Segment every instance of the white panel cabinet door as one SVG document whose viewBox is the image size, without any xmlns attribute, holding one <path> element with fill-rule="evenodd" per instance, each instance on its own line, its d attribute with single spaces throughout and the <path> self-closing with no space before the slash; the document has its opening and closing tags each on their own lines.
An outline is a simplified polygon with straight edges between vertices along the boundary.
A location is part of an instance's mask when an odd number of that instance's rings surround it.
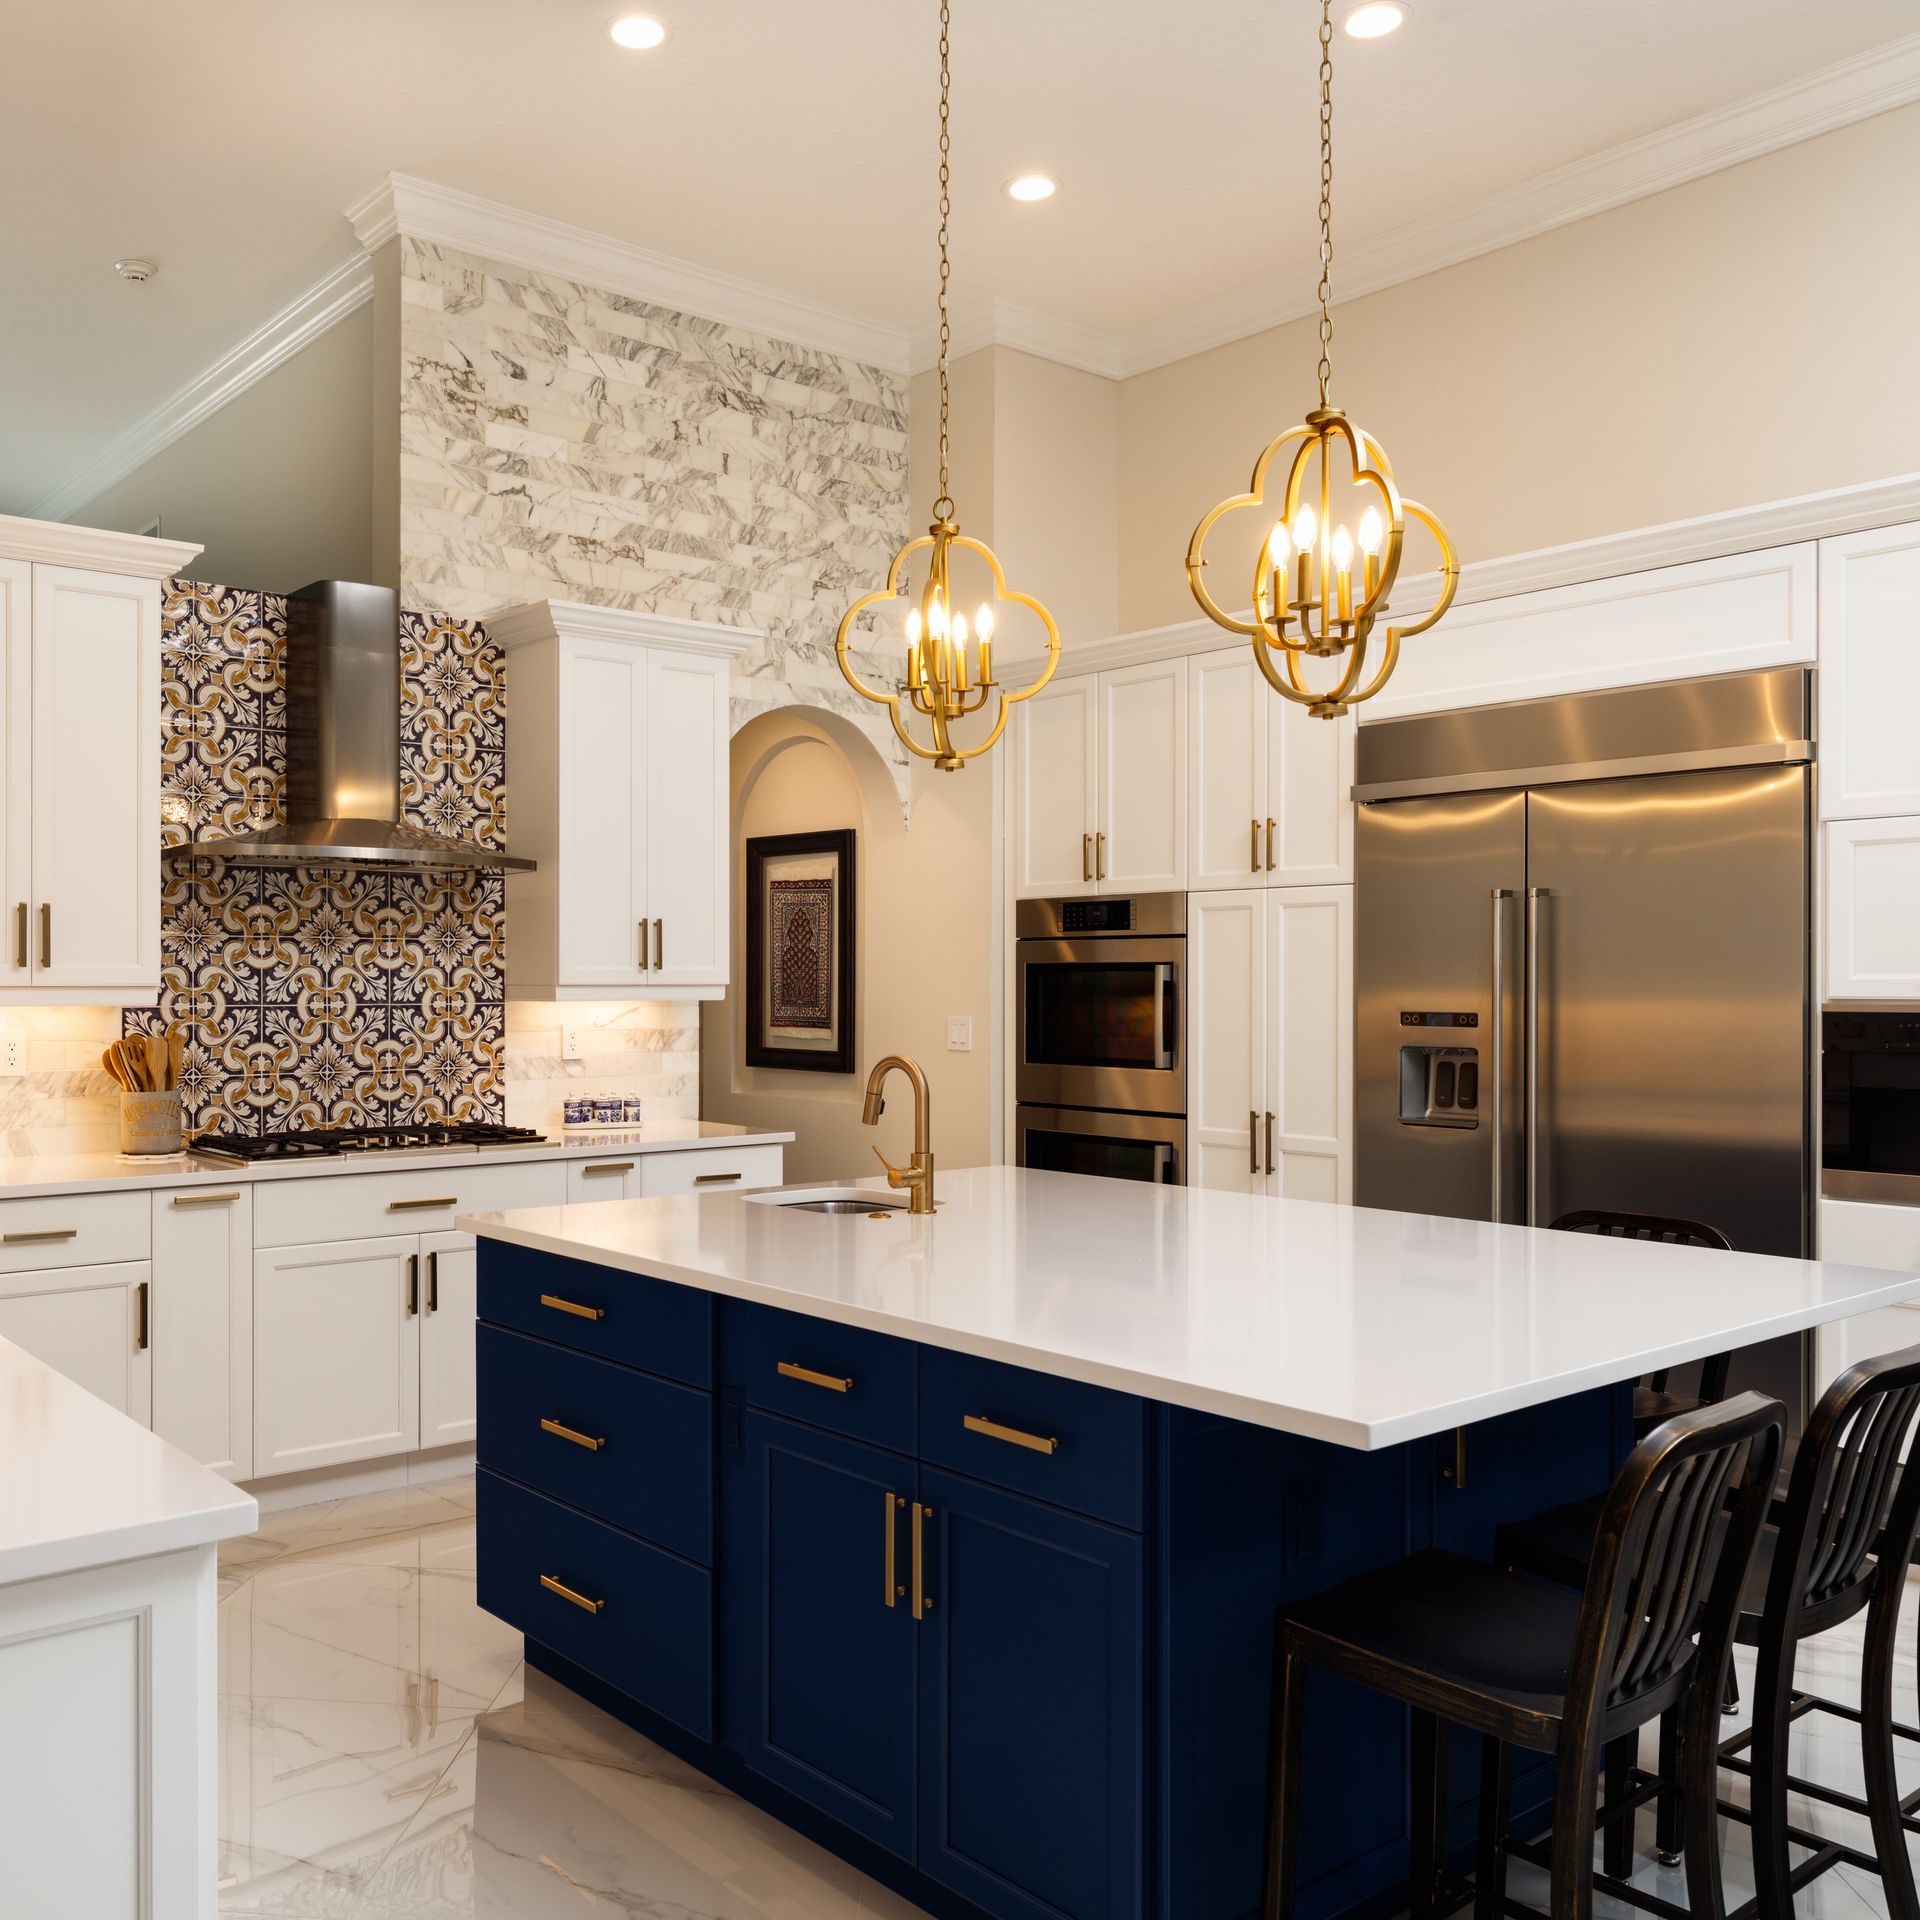
<svg viewBox="0 0 1920 1920">
<path fill-rule="evenodd" d="M 206 1466 L 237 1481 L 252 1478 L 252 1191 L 242 1185 L 218 1190 L 155 1191 L 152 1195 L 152 1271 L 153 1430 Z"/>
<path fill-rule="evenodd" d="M 1920 998 L 1920 818 L 1836 820 L 1825 826 L 1826 876 L 1826 998 L 1830 1000 L 1904 1000 Z"/>
<path fill-rule="evenodd" d="M 1267 1078 L 1273 1114 L 1271 1142 L 1265 1151 L 1270 1191 L 1281 1197 L 1350 1202 L 1353 1119 L 1352 888 L 1328 887 L 1278 889 L 1267 897 L 1267 997 L 1270 1044 Z"/>
<path fill-rule="evenodd" d="M 1839 1200 L 1822 1197 L 1817 1204 L 1815 1252 L 1823 1260 L 1901 1271 L 1920 1272 L 1920 1208 L 1901 1204 Z M 1817 1378 L 1828 1382 L 1855 1362 L 1920 1344 L 1920 1301 L 1877 1309 L 1823 1326 L 1816 1331 Z"/>
<path fill-rule="evenodd" d="M 655 987 L 725 986 L 729 967 L 729 899 L 728 762 L 729 662 L 724 658 L 651 649 L 647 656 L 646 875 L 643 913 L 653 921 L 649 981 Z"/>
<path fill-rule="evenodd" d="M 37 989 L 154 991 L 160 979 L 159 706 L 159 582 L 38 564 L 33 569 L 31 907 L 32 982 Z"/>
<path fill-rule="evenodd" d="M 420 1241 L 412 1235 L 332 1244 L 284 1246 L 255 1254 L 254 1452 L 256 1478 L 414 1451 L 419 1442 Z"/>
<path fill-rule="evenodd" d="M 1079 896 L 1095 892 L 1094 845 L 1098 769 L 1096 675 L 1056 677 L 1043 691 L 1015 709 L 1015 888 L 1019 898 Z"/>
<path fill-rule="evenodd" d="M 31 675 L 33 640 L 31 565 L 25 561 L 0 558 L 0 751 L 5 754 L 4 772 L 0 774 L 0 911 L 5 917 L 0 944 L 0 983 L 18 988 L 30 985 L 32 955 L 28 924 L 31 908 L 31 808 L 32 736 Z"/>
<path fill-rule="evenodd" d="M 1914 716 L 1920 712 L 1920 523 L 1827 539 L 1819 544 L 1820 637 L 1819 642 L 1820 809 L 1823 818 L 1920 815 L 1920 745 Z"/>
<path fill-rule="evenodd" d="M 568 1161 L 566 1204 L 575 1205 L 642 1197 L 640 1155 L 628 1155 L 589 1160 Z"/>
<path fill-rule="evenodd" d="M 1351 884 L 1353 876 L 1355 718 L 1351 713 L 1332 720 L 1313 717 L 1301 706 L 1273 695 L 1262 679 L 1259 690 L 1267 697 L 1266 753 L 1267 879 L 1274 886 Z"/>
<path fill-rule="evenodd" d="M 1189 901 L 1187 1029 L 1189 1185 L 1235 1192 L 1265 1192 L 1263 1116 L 1267 1106 L 1267 894 L 1261 889 L 1199 893 Z"/>
<path fill-rule="evenodd" d="M 148 1329 L 150 1268 L 146 1262 L 7 1274 L 0 1282 L 0 1333 L 143 1426 L 151 1424 L 151 1374 Z"/>
<path fill-rule="evenodd" d="M 647 651 L 625 643 L 569 640 L 561 650 L 559 734 L 561 795 L 558 864 L 558 986 L 627 989 L 647 984 L 651 957 L 647 912 Z"/>
<path fill-rule="evenodd" d="M 1189 890 L 1234 889 L 1263 884 L 1267 869 L 1267 740 L 1273 721 L 1268 707 L 1279 704 L 1255 665 L 1250 647 L 1242 646 L 1194 656 L 1188 662 L 1188 741 L 1189 795 L 1187 879 Z"/>
<path fill-rule="evenodd" d="M 476 1436 L 475 1329 L 477 1310 L 477 1261 L 474 1238 L 462 1233 L 440 1233 L 421 1237 L 424 1293 L 420 1326 L 420 1370 L 419 1445 L 424 1449 L 473 1442 Z"/>
<path fill-rule="evenodd" d="M 1184 657 L 1099 673 L 1099 797 L 1094 875 L 1102 893 L 1178 892 L 1187 889 L 1187 772 L 1186 661 Z"/>
</svg>

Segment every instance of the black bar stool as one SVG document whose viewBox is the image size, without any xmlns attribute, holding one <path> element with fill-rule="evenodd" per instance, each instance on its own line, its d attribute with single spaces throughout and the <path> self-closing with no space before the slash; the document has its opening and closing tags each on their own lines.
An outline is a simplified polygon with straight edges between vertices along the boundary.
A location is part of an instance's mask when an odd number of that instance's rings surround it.
<svg viewBox="0 0 1920 1920">
<path fill-rule="evenodd" d="M 1739 1595 L 1763 1522 L 1780 1451 L 1783 1415 L 1778 1402 L 1752 1393 L 1668 1421 L 1635 1447 L 1607 1495 L 1583 1597 L 1459 1555 L 1431 1549 L 1280 1610 L 1276 1617 L 1264 1920 L 1295 1920 L 1304 1681 L 1310 1666 L 1340 1673 L 1413 1708 L 1415 1774 L 1413 1904 L 1417 1915 L 1436 1907 L 1446 1857 L 1443 1722 L 1484 1736 L 1475 1910 L 1481 1920 L 1504 1913 L 1511 1747 L 1551 1752 L 1559 1761 L 1550 1867 L 1554 1920 L 1590 1920 L 1596 1774 L 1603 1749 L 1675 1707 L 1695 1734 L 1683 1789 L 1699 1816 L 1687 1822 L 1687 1882 L 1695 1920 L 1719 1920 L 1722 1909 L 1714 1807 L 1714 1718 Z"/>
</svg>

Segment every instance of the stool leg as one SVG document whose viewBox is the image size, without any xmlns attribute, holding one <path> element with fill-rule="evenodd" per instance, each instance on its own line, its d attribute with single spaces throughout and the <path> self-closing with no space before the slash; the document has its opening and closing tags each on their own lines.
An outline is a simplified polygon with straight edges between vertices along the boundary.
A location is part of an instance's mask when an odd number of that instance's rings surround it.
<svg viewBox="0 0 1920 1920">
<path fill-rule="evenodd" d="M 1637 1758 L 1638 1736 L 1636 1732 L 1614 1740 L 1605 1749 L 1602 1798 L 1604 1807 L 1612 1808 L 1631 1791 L 1633 1771 Z M 1603 1830 L 1602 1850 L 1604 1871 L 1614 1878 L 1627 1879 L 1632 1871 L 1635 1821 L 1631 1816 L 1608 1821 Z"/>
<path fill-rule="evenodd" d="M 1281 1630 L 1276 1626 L 1269 1736 L 1267 1817 L 1263 1879 L 1262 1920 L 1295 1920 L 1297 1879 L 1299 1778 L 1304 1724 L 1304 1684 L 1307 1664 L 1284 1647 Z"/>
<path fill-rule="evenodd" d="M 1596 1781 L 1599 1754 L 1590 1746 L 1578 1752 L 1559 1752 L 1551 1842 L 1549 1912 L 1552 1920 L 1591 1920 Z"/>
<path fill-rule="evenodd" d="M 1793 1920 L 1792 1865 L 1788 1835 L 1788 1785 L 1792 1692 L 1797 1637 L 1790 1622 L 1774 1620 L 1770 1608 L 1756 1659 L 1749 1783 L 1753 1863 L 1760 1920 Z"/>
<path fill-rule="evenodd" d="M 1449 1729 L 1433 1714 L 1416 1709 L 1411 1712 L 1411 1801 L 1412 1869 L 1411 1910 L 1415 1917 L 1426 1913 L 1437 1904 L 1447 1848 L 1448 1823 L 1447 1790 Z"/>
<path fill-rule="evenodd" d="M 1900 1791 L 1896 1777 L 1893 1725 L 1893 1672 L 1899 1601 L 1904 1584 L 1904 1566 L 1885 1568 L 1878 1578 L 1868 1620 L 1861 1695 L 1863 1764 L 1874 1842 L 1889 1920 L 1920 1920 L 1920 1906 L 1899 1803 Z"/>
<path fill-rule="evenodd" d="M 1656 1800 L 1656 1852 L 1661 1863 L 1668 1866 L 1680 1865 L 1683 1855 L 1683 1827 L 1680 1782 L 1680 1724 L 1678 1712 L 1669 1710 L 1659 1721 L 1657 1768 L 1661 1784 Z"/>
<path fill-rule="evenodd" d="M 1688 1907 L 1692 1920 L 1725 1920 L 1717 1806 L 1718 1750 L 1716 1738 L 1722 1675 L 1699 1675 L 1682 1706 L 1679 1755 L 1684 1857 Z"/>
<path fill-rule="evenodd" d="M 1483 1736 L 1478 1837 L 1475 1874 L 1474 1920 L 1504 1920 L 1506 1894 L 1507 1843 L 1511 1797 L 1511 1750 L 1495 1737 Z"/>
</svg>

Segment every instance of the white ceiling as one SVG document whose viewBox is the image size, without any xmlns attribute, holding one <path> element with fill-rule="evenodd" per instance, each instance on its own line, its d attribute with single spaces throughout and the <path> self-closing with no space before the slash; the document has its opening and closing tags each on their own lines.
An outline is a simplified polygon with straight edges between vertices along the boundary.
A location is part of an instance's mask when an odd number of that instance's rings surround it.
<svg viewBox="0 0 1920 1920">
<path fill-rule="evenodd" d="M 416 175 L 905 329 L 928 318 L 932 288 L 934 0 L 646 0 L 671 33 L 657 53 L 620 53 L 604 37 L 614 0 L 125 0 L 0 0 L 11 87 L 0 131 L 0 511 L 26 511 L 103 445 L 338 265 L 355 245 L 342 211 L 390 171 Z M 1295 0 L 953 0 L 955 302 L 998 297 L 1085 327 L 1137 332 L 1311 261 L 1314 239 L 1317 6 Z M 1916 0 L 1416 0 L 1410 27 L 1376 44 L 1336 40 L 1337 239 L 1347 248 L 1891 43 L 1920 26 Z M 1062 179 L 1054 202 L 1016 207 L 999 192 L 1007 176 L 1036 168 Z M 121 283 L 111 263 L 126 253 L 153 257 L 161 273 L 144 288 Z"/>
</svg>

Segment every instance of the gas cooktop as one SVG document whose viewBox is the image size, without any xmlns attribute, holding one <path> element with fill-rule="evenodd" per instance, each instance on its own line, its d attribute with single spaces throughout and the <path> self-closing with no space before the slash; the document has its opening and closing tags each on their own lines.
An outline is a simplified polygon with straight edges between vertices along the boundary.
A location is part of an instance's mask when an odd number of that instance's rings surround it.
<svg viewBox="0 0 1920 1920">
<path fill-rule="evenodd" d="M 547 1137 L 536 1129 L 465 1121 L 430 1121 L 398 1125 L 341 1127 L 298 1130 L 255 1136 L 221 1133 L 204 1134 L 192 1143 L 194 1153 L 236 1164 L 414 1152 L 476 1151 L 507 1146 L 544 1144 Z"/>
</svg>

